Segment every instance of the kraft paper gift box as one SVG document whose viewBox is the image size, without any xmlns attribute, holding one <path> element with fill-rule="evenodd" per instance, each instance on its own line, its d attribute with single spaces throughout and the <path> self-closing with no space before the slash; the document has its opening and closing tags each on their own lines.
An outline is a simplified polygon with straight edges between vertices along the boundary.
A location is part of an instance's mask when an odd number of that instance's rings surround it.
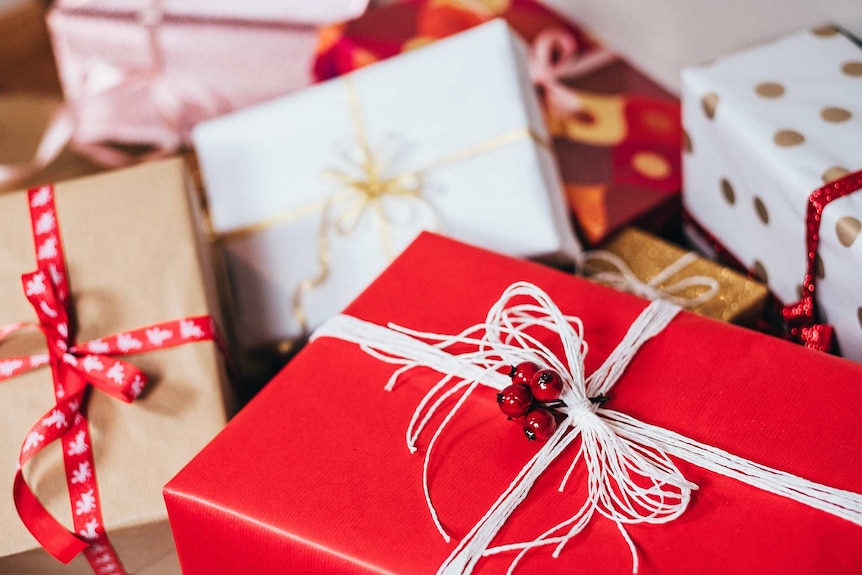
<svg viewBox="0 0 862 575">
<path fill-rule="evenodd" d="M 806 211 L 821 186 L 862 188 L 862 177 L 854 184 L 847 175 L 862 167 L 862 48 L 832 27 L 805 30 L 718 60 L 710 65 L 688 69 L 683 72 L 683 123 L 688 136 L 684 162 L 685 187 L 684 206 L 695 222 L 715 238 L 743 266 L 760 278 L 783 305 L 792 305 L 811 290 L 802 288 L 808 269 L 811 240 L 820 239 L 812 265 L 820 320 L 832 325 L 842 355 L 862 361 L 862 237 L 862 194 L 845 189 L 846 195 L 825 204 L 817 230 L 807 222 Z"/>
<path fill-rule="evenodd" d="M 665 298 L 702 315 L 742 325 L 751 325 L 761 318 L 768 295 L 766 286 L 727 267 L 695 254 L 645 231 L 629 227 L 617 233 L 600 246 L 599 250 L 584 252 L 583 271 L 587 277 L 604 284 L 649 298 Z"/>
<path fill-rule="evenodd" d="M 62 0 L 55 3 L 47 18 L 63 89 L 69 103 L 75 107 L 79 122 L 73 139 L 79 144 L 106 143 L 166 145 L 179 137 L 187 143 L 188 130 L 198 121 L 273 98 L 312 83 L 311 68 L 319 26 L 361 14 L 368 0 L 328 0 L 324 2 L 283 2 L 264 0 L 242 2 L 195 0 Z"/>
<path fill-rule="evenodd" d="M 312 329 L 355 297 L 421 229 L 432 229 L 521 257 L 539 258 L 559 264 L 570 263 L 579 249 L 566 212 L 558 173 L 547 143 L 547 133 L 524 66 L 525 47 L 499 19 L 425 47 L 288 96 L 199 125 L 193 135 L 205 185 L 215 234 L 221 239 L 230 272 L 240 344 L 248 350 L 299 337 L 303 331 L 298 316 L 303 313 Z"/>
<path fill-rule="evenodd" d="M 109 346 L 114 334 L 129 335 L 127 349 L 133 350 L 151 338 L 131 330 L 182 318 L 195 318 L 194 325 L 200 327 L 200 315 L 218 319 L 212 274 L 183 162 L 175 159 L 57 184 L 54 188 L 57 210 L 54 220 L 63 246 L 78 344 L 99 338 Z M 191 341 L 185 345 L 118 357 L 138 367 L 150 379 L 139 398 L 128 404 L 92 388 L 83 404 L 89 417 L 94 461 L 104 527 L 128 572 L 143 573 L 159 564 L 164 572 L 176 561 L 160 487 L 222 428 L 233 405 L 223 368 L 223 357 L 214 341 Z M 30 428 L 55 405 L 51 370 L 43 366 L 0 382 L 0 437 L 0 526 L 0 572 L 20 575 L 93 573 L 82 555 L 65 566 L 44 551 L 19 518 L 12 494 L 18 456 Z M 0 326 L 35 320 L 34 312 L 24 293 L 21 275 L 35 270 L 37 263 L 26 192 L 16 192 L 0 197 Z M 71 529 L 73 512 L 79 509 L 71 500 L 59 441 L 50 444 L 22 469 L 35 494 L 56 519 Z M 36 329 L 26 329 L 6 336 L 0 343 L 0 366 L 5 376 L 24 363 L 13 358 L 46 352 L 45 337 Z M 181 330 L 161 328 L 160 334 L 175 338 Z M 113 359 L 96 356 L 104 366 Z M 40 216 L 39 231 L 48 229 Z"/>
<path fill-rule="evenodd" d="M 181 565 L 186 575 L 232 573 L 433 573 L 544 444 L 525 440 L 521 427 L 500 412 L 492 389 L 481 386 L 463 404 L 436 439 L 428 468 L 429 493 L 452 543 L 446 543 L 433 525 L 423 492 L 423 460 L 435 429 L 461 394 L 449 398 L 420 435 L 413 455 L 404 438 L 418 403 L 444 374 L 423 366 L 400 375 L 392 392 L 383 389 L 400 364 L 392 365 L 362 350 L 355 342 L 322 335 L 311 341 L 164 490 Z M 602 406 L 740 457 L 836 488 L 859 492 L 862 486 L 858 454 L 861 365 L 689 312 L 681 312 L 664 330 L 640 348 Z M 687 480 L 698 485 L 685 512 L 665 524 L 624 525 L 638 553 L 640 574 L 857 573 L 862 565 L 862 526 L 671 457 Z M 510 283 L 528 281 L 546 291 L 562 312 L 581 317 L 587 350 L 585 373 L 592 374 L 621 340 L 647 301 L 534 263 L 516 260 L 425 233 L 342 313 L 384 327 L 393 325 L 430 334 L 455 334 L 485 320 L 487 313 Z M 580 460 L 562 494 L 557 490 L 580 445 L 576 441 L 544 472 L 493 544 L 529 541 L 576 511 L 585 501 L 588 473 Z M 552 559 L 553 546 L 530 550 L 513 573 L 632 573 L 632 554 L 614 522 L 597 512 L 583 531 Z M 474 573 L 504 573 L 516 551 L 485 557 Z M 559 355 L 561 346 L 541 333 L 537 337 Z"/>
<path fill-rule="evenodd" d="M 657 232 L 678 222 L 681 184 L 680 146 L 682 142 L 678 99 L 624 60 L 615 57 L 580 27 L 533 0 L 492 3 L 451 0 L 407 0 L 369 11 L 354 20 L 321 29 L 315 72 L 317 79 L 331 78 L 500 17 L 532 45 L 531 74 L 542 101 L 565 186 L 567 200 L 585 242 L 594 246 L 622 227 L 634 223 Z M 574 54 L 564 53 L 560 42 L 548 54 L 543 50 L 547 37 L 569 36 L 574 39 Z M 578 101 L 574 110 L 557 104 L 559 91 L 567 92 L 567 102 Z"/>
</svg>

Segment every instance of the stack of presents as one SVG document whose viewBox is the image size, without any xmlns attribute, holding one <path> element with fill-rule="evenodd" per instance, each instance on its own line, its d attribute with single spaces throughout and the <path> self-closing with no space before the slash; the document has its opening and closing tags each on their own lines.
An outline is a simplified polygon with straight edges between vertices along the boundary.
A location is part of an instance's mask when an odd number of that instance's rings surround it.
<svg viewBox="0 0 862 575">
<path fill-rule="evenodd" d="M 367 0 L 296 1 L 56 0 L 43 14 L 63 96 L 45 104 L 22 96 L 0 118 L 2 149 L 0 231 L 0 572 L 10 574 L 557 573 L 859 573 L 862 569 L 862 92 L 862 46 L 840 23 L 796 31 L 682 70 L 677 97 L 609 48 L 613 43 L 534 0 L 415 0 L 367 5 Z"/>
</svg>

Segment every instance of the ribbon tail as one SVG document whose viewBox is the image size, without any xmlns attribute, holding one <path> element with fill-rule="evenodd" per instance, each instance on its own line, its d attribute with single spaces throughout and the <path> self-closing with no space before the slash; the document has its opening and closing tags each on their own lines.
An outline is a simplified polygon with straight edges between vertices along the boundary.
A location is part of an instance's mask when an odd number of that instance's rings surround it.
<svg viewBox="0 0 862 575">
<path fill-rule="evenodd" d="M 648 424 L 616 411 L 600 409 L 599 414 L 619 436 L 636 443 L 650 442 L 668 454 L 688 462 L 700 468 L 741 482 L 745 484 L 792 500 L 862 526 L 862 495 L 817 483 L 734 455 L 721 449 L 704 444 L 662 428 Z"/>
<path fill-rule="evenodd" d="M 87 547 L 87 543 L 70 532 L 50 514 L 36 497 L 24 480 L 22 472 L 19 470 L 15 478 L 13 488 L 13 494 L 17 511 L 22 518 L 27 517 L 28 521 L 23 522 L 30 532 L 47 552 L 61 562 L 67 564 L 71 561 Z"/>
<path fill-rule="evenodd" d="M 799 328 L 798 332 L 798 336 L 805 347 L 817 351 L 829 352 L 832 348 L 833 328 L 831 325 L 823 324 L 815 324 L 813 325 Z"/>
</svg>

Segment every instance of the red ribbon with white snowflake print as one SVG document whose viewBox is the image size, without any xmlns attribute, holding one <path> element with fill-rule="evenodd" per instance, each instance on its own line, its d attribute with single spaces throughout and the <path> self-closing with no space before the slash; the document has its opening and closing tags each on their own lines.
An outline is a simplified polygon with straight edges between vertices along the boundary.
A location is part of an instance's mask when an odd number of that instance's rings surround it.
<svg viewBox="0 0 862 575">
<path fill-rule="evenodd" d="M 30 428 L 20 452 L 14 484 L 14 502 L 23 522 L 45 550 L 66 564 L 83 551 L 94 571 L 99 575 L 113 575 L 126 573 L 105 532 L 99 500 L 87 413 L 87 395 L 90 385 L 123 402 L 131 402 L 141 393 L 148 379 L 138 368 L 115 356 L 149 352 L 199 341 L 220 341 L 211 316 L 199 316 L 164 322 L 75 345 L 70 320 L 70 301 L 68 283 L 52 186 L 30 189 L 28 196 L 38 267 L 37 271 L 22 276 L 25 293 L 39 320 L 38 324 L 18 323 L 0 328 L 0 340 L 17 330 L 33 325 L 42 331 L 47 341 L 47 353 L 0 359 L 0 382 L 35 368 L 48 365 L 52 372 L 56 405 Z M 26 482 L 22 472 L 24 465 L 49 444 L 61 440 L 73 519 L 74 531 L 70 531 L 47 511 Z"/>
</svg>

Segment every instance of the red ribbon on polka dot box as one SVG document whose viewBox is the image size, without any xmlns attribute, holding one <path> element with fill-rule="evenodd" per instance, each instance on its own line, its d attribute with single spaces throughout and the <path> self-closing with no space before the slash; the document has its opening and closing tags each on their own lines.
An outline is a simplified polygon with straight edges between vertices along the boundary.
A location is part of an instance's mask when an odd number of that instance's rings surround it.
<svg viewBox="0 0 862 575">
<path fill-rule="evenodd" d="M 0 431 L 5 440 L 0 447 L 0 523 L 5 534 L 0 542 L 0 572 L 66 572 L 63 564 L 75 560 L 79 569 L 105 575 L 137 571 L 170 551 L 170 536 L 160 494 L 162 484 L 225 423 L 224 398 L 219 390 L 221 359 L 215 322 L 209 311 L 194 223 L 181 160 L 173 160 L 55 186 L 45 186 L 0 198 L 0 404 L 3 408 Z M 117 533 L 117 550 L 108 536 Z"/>
<path fill-rule="evenodd" d="M 816 350 L 838 350 L 843 356 L 862 362 L 862 192 L 862 108 L 862 48 L 836 27 L 826 26 L 798 32 L 683 72 L 683 124 L 686 131 L 684 154 L 684 205 L 693 220 L 754 275 L 765 282 L 780 303 L 788 337 Z"/>
</svg>

